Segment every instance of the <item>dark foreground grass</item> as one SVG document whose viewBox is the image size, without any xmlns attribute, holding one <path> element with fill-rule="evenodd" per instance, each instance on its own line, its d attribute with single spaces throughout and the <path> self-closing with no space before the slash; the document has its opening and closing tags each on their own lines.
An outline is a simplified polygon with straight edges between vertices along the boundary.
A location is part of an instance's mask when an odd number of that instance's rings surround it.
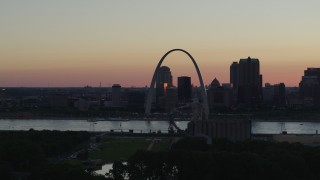
<svg viewBox="0 0 320 180">
<path fill-rule="evenodd" d="M 171 150 L 170 149 L 171 140 L 169 139 L 163 139 L 159 142 L 155 142 L 151 150 L 153 152 L 167 151 Z"/>
<path fill-rule="evenodd" d="M 124 161 L 126 160 L 132 155 L 139 150 L 146 150 L 150 143 L 151 142 L 147 141 L 143 138 L 116 138 L 114 139 L 110 139 L 100 145 L 99 150 L 94 151 L 90 153 L 90 157 L 96 159 L 102 159 L 108 161 Z"/>
<path fill-rule="evenodd" d="M 71 159 L 67 159 L 69 160 L 65 160 L 60 163 L 64 163 L 75 166 L 82 166 L 82 161 L 81 160 Z"/>
</svg>

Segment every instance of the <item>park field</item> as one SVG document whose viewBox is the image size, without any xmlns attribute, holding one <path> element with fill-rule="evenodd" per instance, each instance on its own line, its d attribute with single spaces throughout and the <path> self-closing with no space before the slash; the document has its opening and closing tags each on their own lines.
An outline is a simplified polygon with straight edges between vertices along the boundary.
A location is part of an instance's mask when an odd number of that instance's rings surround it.
<svg viewBox="0 0 320 180">
<path fill-rule="evenodd" d="M 109 162 L 120 161 L 125 161 L 131 156 L 139 150 L 152 151 L 156 152 L 161 151 L 169 151 L 171 142 L 171 138 L 144 138 L 136 137 L 132 138 L 128 137 L 124 137 L 122 138 L 110 138 L 103 140 L 103 142 L 99 145 L 97 150 L 90 152 L 89 157 L 95 159 L 102 159 Z"/>
</svg>

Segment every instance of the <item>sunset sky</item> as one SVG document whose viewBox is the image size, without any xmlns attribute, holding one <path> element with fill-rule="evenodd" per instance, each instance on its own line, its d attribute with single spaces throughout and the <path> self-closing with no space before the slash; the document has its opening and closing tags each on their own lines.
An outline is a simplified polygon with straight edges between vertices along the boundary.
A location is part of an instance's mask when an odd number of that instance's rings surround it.
<svg viewBox="0 0 320 180">
<path fill-rule="evenodd" d="M 0 87 L 31 87 L 82 86 L 89 85 L 98 87 L 100 80 L 103 86 L 109 86 L 116 82 L 124 86 L 149 86 L 153 72 L 160 58 L 169 50 L 175 48 L 182 48 L 191 53 L 199 65 L 205 84 L 209 84 L 215 77 L 221 82 L 229 83 L 229 67 L 232 62 L 249 56 L 260 59 L 260 69 L 263 76 L 264 82 L 276 83 L 283 82 L 288 86 L 297 86 L 303 74 L 303 70 L 309 67 L 320 67 L 320 0 L 314 0 L 268 0 L 263 1 L 251 0 L 205 0 L 201 1 L 189 0 L 125 0 L 1 0 L 0 5 Z M 189 58 L 180 52 L 172 53 L 163 64 L 169 66 L 175 79 L 179 76 L 184 75 L 192 76 L 193 83 L 198 84 L 195 70 Z"/>
</svg>

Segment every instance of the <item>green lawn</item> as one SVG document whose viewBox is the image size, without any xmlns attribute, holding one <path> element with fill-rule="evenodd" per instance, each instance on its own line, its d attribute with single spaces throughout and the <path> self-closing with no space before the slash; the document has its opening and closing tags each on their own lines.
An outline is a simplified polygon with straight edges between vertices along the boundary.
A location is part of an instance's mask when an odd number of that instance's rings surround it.
<svg viewBox="0 0 320 180">
<path fill-rule="evenodd" d="M 147 149 L 151 142 L 150 141 L 146 141 L 145 138 L 115 138 L 113 139 L 109 139 L 104 142 L 99 146 L 99 150 L 94 151 L 89 154 L 90 158 L 98 159 L 102 159 L 104 160 L 113 162 L 114 161 L 124 161 L 126 160 L 132 155 L 139 150 L 147 150 Z M 169 139 L 163 139 L 159 142 L 154 143 L 153 147 L 152 147 L 151 151 L 155 152 L 162 151 L 169 151 L 171 140 Z"/>
<path fill-rule="evenodd" d="M 80 160 L 75 160 L 71 159 L 73 160 L 66 160 L 61 162 L 64 163 L 65 163 L 76 166 L 81 166 L 82 165 L 82 161 Z"/>
<path fill-rule="evenodd" d="M 151 151 L 155 152 L 164 151 L 169 151 L 171 142 L 167 139 L 163 140 L 154 144 L 151 150 Z"/>
<path fill-rule="evenodd" d="M 103 159 L 107 161 L 112 161 L 125 160 L 127 159 L 136 152 L 140 149 L 142 150 L 146 150 L 150 143 L 144 140 L 146 139 L 142 138 L 120 138 L 118 139 L 110 139 L 100 145 L 100 150 L 98 150 L 91 152 L 89 156 L 92 158 L 99 159 Z"/>
</svg>

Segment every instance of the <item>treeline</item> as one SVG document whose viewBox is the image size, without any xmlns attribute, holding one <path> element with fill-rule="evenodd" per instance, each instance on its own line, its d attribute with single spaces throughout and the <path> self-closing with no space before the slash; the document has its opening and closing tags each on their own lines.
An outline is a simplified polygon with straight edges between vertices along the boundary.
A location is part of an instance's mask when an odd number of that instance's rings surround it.
<svg viewBox="0 0 320 180">
<path fill-rule="evenodd" d="M 290 179 L 295 180 L 301 179 L 312 180 L 320 179 L 320 148 L 305 146 L 299 144 L 279 143 L 259 141 L 232 142 L 224 140 L 214 140 L 212 145 L 208 145 L 205 139 L 201 138 L 184 138 L 172 145 L 171 150 L 164 152 L 139 151 L 129 158 L 127 163 L 115 162 L 111 171 L 107 174 L 107 178 L 93 174 L 92 172 L 86 171 L 83 167 L 66 163 L 61 163 L 58 158 L 71 152 L 78 146 L 89 140 L 90 136 L 88 132 L 32 131 L 4 131 L 0 132 L 0 179 L 30 179 L 34 180 L 77 179 L 82 180 L 123 179 L 127 178 L 132 179 L 175 179 L 179 180 L 198 179 L 204 180 L 208 179 L 227 179 L 267 180 L 271 179 L 276 180 Z"/>
<path fill-rule="evenodd" d="M 80 145 L 91 138 L 89 132 L 77 132 L 45 131 L 37 131 L 32 130 L 28 131 L 0 131 L 0 179 L 42 179 L 93 179 L 100 178 L 90 175 L 92 174 L 86 172 L 82 167 L 59 163 L 59 159 L 71 152 L 75 147 Z"/>
<path fill-rule="evenodd" d="M 233 179 L 261 180 L 306 179 L 315 180 L 320 178 L 320 148 L 304 146 L 300 144 L 278 143 L 259 141 L 232 142 L 221 140 L 215 140 L 212 145 L 207 145 L 205 140 L 201 138 L 185 138 L 174 144 L 169 152 L 157 152 L 139 151 L 128 160 L 127 165 L 120 162 L 114 163 L 114 168 L 107 174 L 109 179 L 123 179 L 128 176 L 131 179 L 179 179 L 183 180 L 190 179 L 199 179 L 203 180 L 210 179 Z"/>
</svg>

